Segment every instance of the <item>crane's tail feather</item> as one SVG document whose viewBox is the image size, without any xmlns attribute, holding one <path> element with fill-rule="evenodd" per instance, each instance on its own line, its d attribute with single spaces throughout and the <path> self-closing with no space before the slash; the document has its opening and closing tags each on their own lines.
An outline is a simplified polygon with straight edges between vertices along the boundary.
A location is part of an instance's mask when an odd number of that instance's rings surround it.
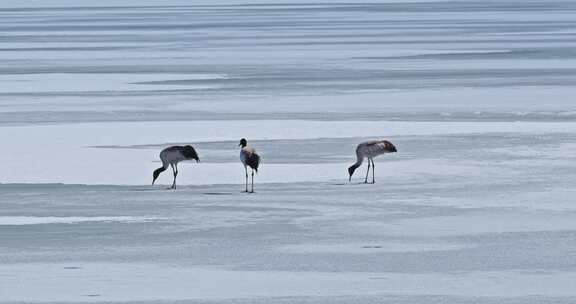
<svg viewBox="0 0 576 304">
<path fill-rule="evenodd" d="M 260 160 L 261 160 L 260 156 L 256 154 L 250 154 L 246 159 L 246 165 L 247 165 L 251 168 L 257 173 L 258 172 L 258 168 L 260 164 Z"/>
</svg>

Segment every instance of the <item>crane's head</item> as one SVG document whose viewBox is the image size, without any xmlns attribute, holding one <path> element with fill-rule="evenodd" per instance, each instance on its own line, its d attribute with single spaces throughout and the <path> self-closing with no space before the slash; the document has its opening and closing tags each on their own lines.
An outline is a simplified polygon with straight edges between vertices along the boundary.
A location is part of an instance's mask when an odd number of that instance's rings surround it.
<svg viewBox="0 0 576 304">
<path fill-rule="evenodd" d="M 243 137 L 240 141 L 239 146 L 244 147 L 248 146 L 247 145 L 247 140 L 244 138 Z"/>
<path fill-rule="evenodd" d="M 153 178 L 152 185 L 154 185 L 155 181 L 158 177 L 160 174 L 161 173 L 166 170 L 164 167 L 161 167 L 157 169 L 153 172 Z"/>
<path fill-rule="evenodd" d="M 195 162 L 199 162 L 199 158 L 195 150 L 192 146 L 189 145 L 185 146 L 181 153 L 188 159 L 193 159 L 197 161 Z"/>
<path fill-rule="evenodd" d="M 348 168 L 349 178 L 349 183 L 351 180 L 352 176 L 354 172 L 358 167 L 359 166 L 353 165 Z"/>
<path fill-rule="evenodd" d="M 386 147 L 389 153 L 393 153 L 397 152 L 397 150 L 396 146 L 389 142 L 386 142 Z"/>
</svg>

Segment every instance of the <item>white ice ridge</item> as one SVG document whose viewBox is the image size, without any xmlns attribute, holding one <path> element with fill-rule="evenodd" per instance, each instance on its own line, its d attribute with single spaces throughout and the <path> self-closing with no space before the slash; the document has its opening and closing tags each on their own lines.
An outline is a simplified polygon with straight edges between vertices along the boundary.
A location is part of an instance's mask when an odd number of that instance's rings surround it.
<svg viewBox="0 0 576 304">
<path fill-rule="evenodd" d="M 42 145 L 43 149 L 48 149 L 53 145 L 61 150 L 65 147 L 78 146 L 84 147 L 117 145 L 121 146 L 158 144 L 170 142 L 199 142 L 236 141 L 244 137 L 253 140 L 335 138 L 382 136 L 447 135 L 485 133 L 519 133 L 523 134 L 576 133 L 576 122 L 465 122 L 443 122 L 433 121 L 429 122 L 399 121 L 320 121 L 298 120 L 229 120 L 225 121 L 187 121 L 165 122 L 117 122 L 50 125 L 10 126 L 0 127 L 0 139 L 3 143 L 4 149 L 9 149 Z M 20 134 L 16 138 L 10 134 Z M 26 142 L 20 139 L 26 137 Z"/>
<path fill-rule="evenodd" d="M 0 216 L 0 226 L 14 226 L 27 225 L 50 224 L 73 224 L 85 222 L 122 222 L 126 223 L 145 222 L 157 220 L 159 218 L 149 217 L 123 216 L 67 216 L 60 217 L 52 216 L 47 216 L 43 217 L 39 216 Z"/>
<path fill-rule="evenodd" d="M 5 85 L 0 86 L 0 93 L 23 92 L 29 93 L 36 92 L 74 92 L 97 91 L 140 91 L 147 90 L 152 91 L 161 89 L 167 85 L 173 88 L 179 86 L 174 84 L 154 85 L 148 83 L 169 80 L 197 80 L 218 79 L 225 78 L 225 75 L 215 74 L 133 74 L 111 73 L 88 74 L 78 73 L 74 74 L 54 73 L 50 74 L 16 75 L 0 75 L 0 83 Z M 210 85 L 194 85 L 188 84 L 180 87 L 188 89 L 204 89 L 214 87 Z"/>
<path fill-rule="evenodd" d="M 137 5 L 142 7 L 164 5 L 168 6 L 181 5 L 214 5 L 215 1 L 211 0 L 200 0 L 192 2 L 185 0 L 109 0 L 97 1 L 81 2 L 74 0 L 45 0 L 41 1 L 37 0 L 3 0 L 0 4 L 0 8 L 23 8 L 46 7 L 60 7 L 64 6 L 85 7 L 112 7 L 133 6 Z M 279 6 L 272 1 L 268 0 L 221 0 L 216 3 L 218 5 L 230 5 L 257 4 L 268 5 L 273 4 Z M 304 4 L 308 6 L 313 5 L 318 6 L 328 4 L 349 3 L 349 0 L 345 0 L 317 1 L 315 4 L 305 0 L 291 1 L 290 4 Z M 422 2 L 439 2 L 442 0 L 368 0 L 363 3 L 400 3 L 413 2 L 417 3 Z"/>
</svg>

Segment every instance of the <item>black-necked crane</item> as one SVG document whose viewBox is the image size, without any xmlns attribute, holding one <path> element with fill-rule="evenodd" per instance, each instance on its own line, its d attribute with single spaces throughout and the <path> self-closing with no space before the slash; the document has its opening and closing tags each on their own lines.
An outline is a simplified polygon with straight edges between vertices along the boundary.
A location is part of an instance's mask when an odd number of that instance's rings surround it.
<svg viewBox="0 0 576 304">
<path fill-rule="evenodd" d="M 157 169 L 153 173 L 153 180 L 152 185 L 153 185 L 158 176 L 170 166 L 172 167 L 174 179 L 172 184 L 171 189 L 176 189 L 176 178 L 178 174 L 178 168 L 177 166 L 179 162 L 187 160 L 196 160 L 196 162 L 199 162 L 199 158 L 194 148 L 189 145 L 184 146 L 172 146 L 162 150 L 159 155 L 162 162 L 163 166 Z"/>
<path fill-rule="evenodd" d="M 246 175 L 245 176 L 246 178 L 245 187 L 246 185 L 245 192 L 248 192 L 248 172 L 247 167 L 250 167 L 252 171 L 251 174 L 252 178 L 251 191 L 249 192 L 254 193 L 254 173 L 258 171 L 258 167 L 260 162 L 260 156 L 256 152 L 254 148 L 247 146 L 247 141 L 245 138 L 241 138 L 239 146 L 241 147 L 240 154 L 240 160 L 244 166 Z"/>
<path fill-rule="evenodd" d="M 368 183 L 368 175 L 370 170 L 370 166 L 372 163 L 372 183 L 375 183 L 374 172 L 374 163 L 373 158 L 379 155 L 388 153 L 392 153 L 397 152 L 396 147 L 390 142 L 386 140 L 373 140 L 361 143 L 357 146 L 356 151 L 357 160 L 355 164 L 354 164 L 348 168 L 349 178 L 350 182 L 354 172 L 362 163 L 365 158 L 368 159 L 368 167 L 365 180 L 365 183 Z"/>
</svg>

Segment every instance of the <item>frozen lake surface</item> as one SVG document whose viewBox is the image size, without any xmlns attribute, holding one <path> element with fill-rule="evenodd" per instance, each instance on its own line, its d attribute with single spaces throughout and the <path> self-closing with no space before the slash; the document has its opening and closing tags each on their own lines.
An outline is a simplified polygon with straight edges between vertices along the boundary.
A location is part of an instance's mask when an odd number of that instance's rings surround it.
<svg viewBox="0 0 576 304">
<path fill-rule="evenodd" d="M 576 299 L 576 187 L 576 51 L 576 3 L 572 1 L 482 1 L 478 0 L 342 1 L 203 1 L 107 0 L 90 3 L 67 0 L 3 0 L 0 4 L 0 230 L 0 303 L 499 303 L 574 303 Z M 399 152 L 376 159 L 376 185 L 363 185 L 364 166 L 349 184 L 346 168 L 355 161 L 354 148 L 360 141 L 384 137 L 397 145 Z M 172 180 L 169 172 L 159 177 L 160 185 L 150 186 L 152 171 L 160 165 L 158 153 L 164 146 L 193 143 L 203 162 L 180 164 L 178 191 L 165 190 Z M 242 194 L 244 173 L 238 159 L 238 140 L 245 136 L 264 158 L 253 195 Z"/>
</svg>

